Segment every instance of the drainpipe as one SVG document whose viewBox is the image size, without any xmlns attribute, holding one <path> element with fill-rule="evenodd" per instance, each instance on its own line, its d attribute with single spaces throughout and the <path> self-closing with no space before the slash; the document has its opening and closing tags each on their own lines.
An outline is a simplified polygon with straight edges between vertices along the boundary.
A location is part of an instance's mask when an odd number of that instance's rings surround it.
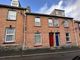
<svg viewBox="0 0 80 60">
<path fill-rule="evenodd" d="M 23 39 L 22 50 L 25 50 L 26 46 L 25 47 L 26 42 L 25 35 L 26 35 L 25 30 L 26 25 L 25 27 L 25 25 L 26 21 L 25 23 L 26 19 L 26 15 L 24 10 L 23 17 Z"/>
<path fill-rule="evenodd" d="M 26 25 L 26 16 L 27 18 L 26 13 L 30 13 L 31 11 L 30 7 L 27 7 L 25 11 L 24 9 L 23 18 L 23 33 L 24 33 L 23 37 L 24 35 L 23 40 L 22 50 L 25 50 L 26 46 L 26 37 L 25 39 L 26 35 L 25 37 L 26 34 L 26 30 L 25 32 L 26 28 L 25 30 L 26 26 L 25 23 Z"/>
<path fill-rule="evenodd" d="M 77 35 L 77 31 L 75 29 L 75 22 L 73 20 L 73 25 L 75 36 L 76 42 L 76 46 L 78 46 L 78 42 Z"/>
</svg>

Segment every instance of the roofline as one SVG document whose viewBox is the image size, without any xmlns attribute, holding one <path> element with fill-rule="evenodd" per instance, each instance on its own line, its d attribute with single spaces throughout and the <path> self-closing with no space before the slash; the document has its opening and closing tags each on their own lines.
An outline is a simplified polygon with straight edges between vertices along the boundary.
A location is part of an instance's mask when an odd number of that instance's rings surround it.
<svg viewBox="0 0 80 60">
<path fill-rule="evenodd" d="M 35 13 L 26 13 L 26 15 L 33 15 L 42 16 L 53 17 L 63 18 L 68 19 L 74 19 L 70 17 L 65 17 L 52 15 L 45 14 Z"/>
<path fill-rule="evenodd" d="M 59 9 L 55 9 L 53 10 L 63 11 L 65 10 Z"/>
<path fill-rule="evenodd" d="M 80 21 L 73 21 L 76 23 L 80 23 Z"/>
<path fill-rule="evenodd" d="M 17 7 L 13 6 L 7 5 L 0 4 L 0 7 L 10 8 L 15 9 L 26 10 L 26 8 Z"/>
</svg>

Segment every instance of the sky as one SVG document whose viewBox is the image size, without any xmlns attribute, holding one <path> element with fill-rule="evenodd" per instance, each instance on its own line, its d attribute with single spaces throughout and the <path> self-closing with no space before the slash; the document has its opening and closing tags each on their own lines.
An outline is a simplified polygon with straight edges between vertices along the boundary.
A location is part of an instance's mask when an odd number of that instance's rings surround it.
<svg viewBox="0 0 80 60">
<path fill-rule="evenodd" d="M 32 12 L 45 14 L 49 14 L 55 9 L 60 9 L 65 10 L 65 13 L 66 17 L 71 17 L 75 19 L 76 20 L 80 20 L 80 0 L 19 0 L 22 7 L 27 8 L 25 7 L 30 6 Z M 0 4 L 9 5 L 10 5 L 11 1 L 12 0 L 0 0 Z"/>
</svg>

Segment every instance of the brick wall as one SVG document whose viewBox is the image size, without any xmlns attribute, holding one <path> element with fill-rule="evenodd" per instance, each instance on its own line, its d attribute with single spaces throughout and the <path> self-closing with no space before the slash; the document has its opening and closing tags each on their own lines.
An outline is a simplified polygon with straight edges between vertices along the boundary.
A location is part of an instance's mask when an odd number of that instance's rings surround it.
<svg viewBox="0 0 80 60">
<path fill-rule="evenodd" d="M 63 23 L 62 22 L 66 19 L 62 18 L 58 18 L 59 22 L 59 27 L 57 28 L 53 27 L 49 27 L 48 24 L 48 18 L 50 17 L 44 16 L 40 16 L 41 22 L 41 26 L 37 27 L 36 25 L 35 27 L 35 15 L 26 15 L 25 28 L 26 26 L 25 37 L 25 41 L 24 45 L 28 48 L 49 48 L 50 47 L 49 40 L 49 32 L 53 32 L 54 34 L 55 31 L 60 33 L 60 41 L 59 39 L 60 46 L 66 46 L 67 42 L 66 44 L 66 37 L 65 33 L 68 32 L 70 33 L 70 41 L 71 39 L 70 45 L 73 46 L 71 45 L 76 45 L 75 30 L 75 26 L 77 26 L 77 24 L 74 24 L 73 20 L 67 19 L 69 22 L 69 28 L 64 28 Z M 24 26 L 23 28 L 24 21 L 22 20 L 24 20 L 23 16 L 24 12 L 23 13 L 24 10 L 20 10 L 16 9 L 17 13 L 17 20 L 15 21 L 9 21 L 7 20 L 8 10 L 11 8 L 6 8 L 2 7 L 4 8 L 0 8 L 0 45 L 8 45 L 15 44 L 13 45 L 18 44 L 22 46 L 24 41 L 24 36 L 23 32 L 25 32 L 23 30 Z M 14 43 L 6 44 L 4 44 L 5 38 L 5 29 L 6 27 L 10 27 L 10 24 L 13 28 L 14 26 L 16 30 L 16 37 L 15 35 L 16 38 Z M 42 45 L 40 46 L 35 46 L 35 40 L 34 33 L 36 32 L 40 32 L 41 33 L 42 41 Z M 54 40 L 54 48 L 56 46 L 55 39 Z M 51 17 L 49 18 L 53 18 L 54 21 L 55 17 Z M 78 40 L 78 44 L 80 45 L 79 41 L 80 43 L 80 41 Z M 78 36 L 79 34 L 78 35 L 79 29 L 77 32 Z M 22 12 L 22 15 L 21 13 Z M 80 39 L 80 38 L 78 38 L 79 39 Z"/>
<path fill-rule="evenodd" d="M 17 13 L 17 17 L 16 21 L 12 21 L 8 20 L 10 21 L 7 20 L 8 12 L 8 10 L 11 8 L 3 8 L 5 7 L 2 8 L 1 6 L 0 11 L 0 44 L 3 45 L 7 45 L 3 43 L 5 42 L 5 31 L 6 27 L 10 27 L 10 24 L 13 28 L 14 26 L 16 30 L 16 37 L 15 35 L 16 38 L 14 44 L 22 44 L 23 40 L 23 18 L 21 14 L 19 13 L 22 11 L 23 14 L 23 10 L 21 10 L 16 9 Z M 9 45 L 9 44 L 8 43 L 8 45 Z"/>
<path fill-rule="evenodd" d="M 59 22 L 59 27 L 58 28 L 50 27 L 48 25 L 48 19 L 49 17 L 44 16 L 40 16 L 41 22 L 41 26 L 37 27 L 36 25 L 35 27 L 35 21 L 34 23 L 35 19 L 35 16 L 33 15 L 27 15 L 27 19 L 26 24 L 27 24 L 26 27 L 27 25 L 26 38 L 26 46 L 29 48 L 38 48 L 34 46 L 36 45 L 35 44 L 34 41 L 35 43 L 34 37 L 34 33 L 38 31 L 39 32 L 41 32 L 42 40 L 42 46 L 39 47 L 50 47 L 49 42 L 49 32 L 54 32 L 55 31 L 60 32 L 60 46 L 66 46 L 66 37 L 65 33 L 68 32 L 70 32 L 71 37 L 70 35 L 71 39 L 70 37 L 71 43 L 69 44 L 73 45 L 76 45 L 75 40 L 74 33 L 73 20 L 69 20 L 68 18 L 69 22 L 69 28 L 64 28 L 63 24 L 62 23 L 64 19 L 62 18 L 58 18 Z M 54 19 L 56 17 L 52 17 L 54 21 Z M 54 42 L 54 44 L 55 44 L 55 43 Z"/>
<path fill-rule="evenodd" d="M 78 43 L 78 46 L 80 46 L 80 35 L 79 37 L 80 31 L 78 25 L 78 23 L 76 22 L 74 22 L 75 29 L 76 39 Z"/>
</svg>

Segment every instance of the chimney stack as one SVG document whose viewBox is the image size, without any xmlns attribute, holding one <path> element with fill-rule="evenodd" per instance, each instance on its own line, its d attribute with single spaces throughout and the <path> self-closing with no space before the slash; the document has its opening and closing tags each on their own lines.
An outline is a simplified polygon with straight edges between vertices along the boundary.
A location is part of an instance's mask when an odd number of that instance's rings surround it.
<svg viewBox="0 0 80 60">
<path fill-rule="evenodd" d="M 11 2 L 11 6 L 20 7 L 20 5 L 19 0 L 12 0 Z"/>
</svg>

